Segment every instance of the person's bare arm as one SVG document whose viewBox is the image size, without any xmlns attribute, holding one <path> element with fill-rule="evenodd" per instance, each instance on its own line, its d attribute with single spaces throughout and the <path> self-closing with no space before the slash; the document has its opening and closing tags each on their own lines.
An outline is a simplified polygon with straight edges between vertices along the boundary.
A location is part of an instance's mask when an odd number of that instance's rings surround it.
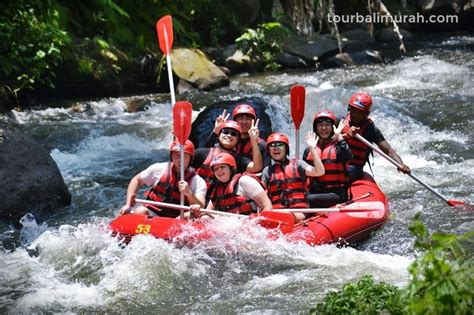
<svg viewBox="0 0 474 315">
<path fill-rule="evenodd" d="M 259 130 L 258 128 L 259 118 L 255 121 L 252 120 L 252 125 L 248 132 L 250 139 L 250 140 L 252 147 L 252 162 L 249 163 L 246 170 L 249 172 L 254 173 L 260 172 L 263 168 L 263 161 L 258 145 Z"/>
<path fill-rule="evenodd" d="M 306 140 L 308 148 L 310 151 L 313 158 L 313 165 L 315 166 L 308 165 L 305 170 L 305 175 L 313 177 L 317 177 L 321 176 L 325 174 L 325 170 L 324 165 L 323 165 L 319 155 L 317 153 L 316 148 L 318 140 L 318 138 L 314 132 L 315 131 L 308 131 L 306 136 Z"/>
<path fill-rule="evenodd" d="M 127 194 L 126 201 L 125 205 L 122 206 L 120 210 L 120 214 L 124 214 L 130 212 L 131 208 L 135 205 L 135 200 L 136 194 L 140 187 L 144 185 L 144 183 L 141 179 L 139 174 L 138 174 L 133 177 L 129 183 L 127 190 Z"/>
<path fill-rule="evenodd" d="M 272 209 L 272 205 L 270 200 L 266 192 L 265 191 L 261 191 L 263 192 L 258 193 L 253 199 L 260 209 L 260 211 L 271 211 Z"/>
</svg>

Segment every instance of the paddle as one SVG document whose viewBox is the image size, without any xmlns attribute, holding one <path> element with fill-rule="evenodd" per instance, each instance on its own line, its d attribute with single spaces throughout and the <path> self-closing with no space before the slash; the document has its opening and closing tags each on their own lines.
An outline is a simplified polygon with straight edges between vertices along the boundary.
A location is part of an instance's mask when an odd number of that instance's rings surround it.
<svg viewBox="0 0 474 315">
<path fill-rule="evenodd" d="M 305 90 L 304 86 L 300 85 L 295 85 L 291 87 L 290 93 L 291 115 L 295 128 L 296 148 L 295 153 L 297 160 L 299 157 L 299 148 L 300 144 L 299 133 L 300 126 L 304 116 L 305 106 Z"/>
<path fill-rule="evenodd" d="M 250 216 L 207 209 L 200 209 L 200 212 L 208 214 L 225 216 L 234 217 L 242 219 L 249 219 L 257 217 L 261 217 L 264 219 L 260 220 L 260 225 L 267 228 L 279 228 L 284 233 L 292 231 L 294 224 L 294 216 L 288 213 L 284 213 L 268 212 L 266 211 L 251 215 Z M 179 205 L 161 202 L 147 200 L 141 199 L 136 199 L 135 202 L 137 203 L 155 205 L 160 207 L 183 211 L 190 211 L 190 206 Z"/>
<path fill-rule="evenodd" d="M 283 212 L 290 213 L 297 212 L 304 213 L 337 212 L 343 212 L 341 213 L 350 212 L 359 212 L 376 211 L 383 210 L 386 206 L 381 202 L 374 201 L 370 202 L 366 202 L 358 203 L 359 202 L 352 203 L 347 206 L 341 206 L 329 208 L 301 208 L 279 209 L 274 209 L 271 211 L 278 212 Z"/>
<path fill-rule="evenodd" d="M 410 173 L 406 175 L 408 175 L 416 181 L 425 187 L 434 194 L 446 202 L 448 205 L 453 206 L 464 205 L 465 203 L 466 202 L 449 199 L 448 199 L 442 195 L 429 185 L 411 173 Z M 374 145 L 365 139 L 365 138 L 358 134 L 357 133 L 354 137 L 365 144 L 373 150 L 380 154 L 383 157 L 398 168 L 402 168 L 402 165 L 383 152 L 380 148 Z"/>
<path fill-rule="evenodd" d="M 154 205 L 165 208 L 176 210 L 185 211 L 189 211 L 191 210 L 189 206 L 179 205 L 168 203 L 153 201 L 141 199 L 136 199 L 135 202 L 137 203 Z M 224 212 L 215 210 L 205 209 L 200 209 L 200 212 L 210 214 L 242 218 L 248 218 L 248 216 L 239 214 Z"/>
<path fill-rule="evenodd" d="M 175 104 L 173 108 L 173 131 L 180 144 L 180 180 L 184 180 L 184 147 L 187 140 L 191 132 L 192 107 L 191 103 L 184 101 L 180 101 Z M 181 191 L 180 196 L 180 204 L 184 206 L 184 195 Z M 184 217 L 184 211 L 182 208 L 180 214 L 182 220 Z"/>
<path fill-rule="evenodd" d="M 170 55 L 173 42 L 173 31 L 172 20 L 171 16 L 167 15 L 158 20 L 156 24 L 157 35 L 158 35 L 159 46 L 162 51 L 166 56 L 168 77 L 169 81 L 171 98 L 172 106 L 176 104 L 172 71 L 172 67 Z"/>
</svg>

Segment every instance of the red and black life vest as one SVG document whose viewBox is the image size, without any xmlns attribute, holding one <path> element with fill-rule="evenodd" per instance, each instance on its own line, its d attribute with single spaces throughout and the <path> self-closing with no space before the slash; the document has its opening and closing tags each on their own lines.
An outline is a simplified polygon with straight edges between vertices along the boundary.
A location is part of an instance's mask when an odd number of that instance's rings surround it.
<svg viewBox="0 0 474 315">
<path fill-rule="evenodd" d="M 163 173 L 157 184 L 154 186 L 147 192 L 145 194 L 148 200 L 150 200 L 175 204 L 180 204 L 180 194 L 178 185 L 180 178 L 178 174 L 174 169 L 172 162 L 169 162 L 167 168 Z M 171 217 L 175 217 L 179 213 L 175 210 L 169 209 L 164 208 L 160 210 L 160 208 L 155 206 L 148 205 L 146 206 L 152 210 L 155 210 L 159 216 Z M 192 180 L 196 174 L 195 170 L 191 167 L 187 167 L 189 168 L 185 172 L 185 176 L 184 180 L 190 185 Z M 185 199 L 185 204 L 187 204 L 186 197 Z"/>
<path fill-rule="evenodd" d="M 298 165 L 297 160 L 292 159 L 282 167 L 282 164 L 279 163 L 269 166 L 269 179 L 267 192 L 272 203 L 272 207 L 276 209 L 287 208 L 308 208 L 307 197 L 307 188 L 306 181 L 301 176 L 298 171 Z"/>
<path fill-rule="evenodd" d="M 251 141 L 246 141 L 245 145 L 241 146 L 242 140 L 238 143 L 237 148 L 237 152 L 242 156 L 244 156 L 250 159 L 252 159 L 252 146 Z M 264 141 L 262 138 L 258 137 L 258 144 L 262 143 Z"/>
<path fill-rule="evenodd" d="M 353 154 L 353 157 L 349 163 L 350 164 L 360 166 L 364 166 L 371 152 L 371 150 L 367 145 L 360 141 L 355 138 L 351 138 L 346 140 Z M 358 133 L 364 137 L 364 133 L 366 129 L 373 121 L 369 118 L 367 118 L 365 123 L 361 126 Z M 342 130 L 342 134 L 347 133 L 351 127 L 348 123 Z M 345 119 L 349 121 L 350 118 L 348 113 Z"/>
<path fill-rule="evenodd" d="M 336 143 L 335 141 L 330 141 L 322 150 L 319 142 L 318 142 L 316 150 L 321 159 L 323 165 L 325 169 L 325 174 L 319 177 L 312 178 L 310 182 L 310 192 L 326 192 L 334 189 L 338 189 L 346 187 L 346 183 L 347 179 L 346 174 L 346 165 L 340 161 L 337 160 Z M 313 158 L 309 150 L 306 160 L 313 161 Z"/>
<path fill-rule="evenodd" d="M 242 176 L 249 176 L 257 180 L 261 186 L 265 189 L 265 185 L 261 181 L 260 179 L 253 174 L 249 173 L 241 173 L 237 174 L 227 183 L 218 182 L 212 192 L 210 198 L 215 208 L 220 211 L 234 213 L 245 214 L 249 214 L 255 211 L 252 206 L 253 200 L 249 198 L 237 194 L 238 186 L 237 184 Z"/>
<path fill-rule="evenodd" d="M 207 187 L 208 191 L 210 191 L 215 179 L 214 173 L 210 167 L 210 165 L 212 161 L 215 156 L 220 153 L 220 149 L 217 147 L 214 147 L 210 148 L 209 152 L 206 158 L 202 164 L 197 170 L 197 173 L 205 180 Z"/>
</svg>

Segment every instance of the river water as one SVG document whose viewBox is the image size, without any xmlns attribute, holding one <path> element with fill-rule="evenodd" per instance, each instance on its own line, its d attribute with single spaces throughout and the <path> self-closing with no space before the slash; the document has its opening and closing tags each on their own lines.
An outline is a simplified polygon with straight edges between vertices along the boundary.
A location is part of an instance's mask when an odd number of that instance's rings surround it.
<svg viewBox="0 0 474 315">
<path fill-rule="evenodd" d="M 212 224 L 223 233 L 221 237 L 190 247 L 184 247 L 145 236 L 137 237 L 127 248 L 121 248 L 106 230 L 107 223 L 115 216 L 124 199 L 128 182 L 132 176 L 152 163 L 166 159 L 166 150 L 171 140 L 170 105 L 155 95 L 147 95 L 147 110 L 134 113 L 125 113 L 126 97 L 81 103 L 86 112 L 76 112 L 69 108 L 53 108 L 24 112 L 13 112 L 11 119 L 24 126 L 26 131 L 46 147 L 58 165 L 72 194 L 72 205 L 59 211 L 46 222 L 38 225 L 33 217 L 24 217 L 21 234 L 6 225 L 0 225 L 1 239 L 17 238 L 22 245 L 13 250 L 4 248 L 0 252 L 0 313 L 43 312 L 176 313 L 189 312 L 208 313 L 305 312 L 329 292 L 368 273 L 378 280 L 401 286 L 409 280 L 407 267 L 416 255 L 407 225 L 418 211 L 430 230 L 460 233 L 474 228 L 474 212 L 450 207 L 379 157 L 375 156 L 372 168 L 376 180 L 388 196 L 391 210 L 390 221 L 367 241 L 357 247 L 338 248 L 332 245 L 310 247 L 304 244 L 291 244 L 282 240 L 268 241 L 262 228 L 243 225 L 237 220 L 219 218 Z M 474 60 L 474 36 L 456 35 L 422 43 L 408 56 L 385 65 L 359 66 L 315 72 L 290 72 L 258 76 L 244 75 L 234 78 L 230 86 L 216 91 L 188 95 L 193 103 L 206 104 L 243 97 L 260 97 L 268 102 L 274 129 L 293 135 L 294 131 L 289 113 L 289 88 L 296 83 L 306 86 L 306 115 L 302 127 L 302 135 L 310 128 L 312 117 L 317 110 L 327 108 L 342 116 L 351 93 L 363 88 L 374 95 L 373 118 L 391 144 L 418 176 L 449 197 L 472 203 L 474 162 L 473 142 Z"/>
</svg>

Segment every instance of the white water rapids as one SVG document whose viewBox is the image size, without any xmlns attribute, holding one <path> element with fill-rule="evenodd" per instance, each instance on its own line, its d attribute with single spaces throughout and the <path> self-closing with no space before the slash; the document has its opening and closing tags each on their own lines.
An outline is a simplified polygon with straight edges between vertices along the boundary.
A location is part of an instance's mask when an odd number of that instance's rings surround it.
<svg viewBox="0 0 474 315">
<path fill-rule="evenodd" d="M 389 222 L 367 241 L 356 248 L 338 248 L 332 245 L 314 247 L 265 239 L 265 230 L 228 218 L 217 218 L 213 226 L 223 232 L 221 237 L 190 247 L 183 247 L 146 236 L 139 236 L 127 247 L 121 248 L 106 230 L 107 223 L 115 216 L 124 199 L 128 182 L 132 176 L 152 163 L 165 160 L 171 136 L 169 103 L 156 102 L 150 94 L 147 110 L 134 113 L 125 112 L 127 99 L 108 99 L 83 103 L 87 110 L 79 113 L 67 107 L 13 113 L 13 120 L 24 126 L 26 131 L 46 147 L 58 165 L 73 197 L 71 206 L 60 210 L 46 222 L 38 225 L 33 218 L 26 217 L 21 235 L 11 227 L 2 225 L 0 231 L 3 242 L 16 237 L 23 244 L 14 249 L 0 249 L 0 313 L 98 312 L 103 313 L 259 313 L 266 312 L 287 313 L 306 312 L 329 291 L 340 289 L 343 284 L 370 273 L 377 280 L 403 286 L 409 279 L 407 268 L 414 256 L 413 238 L 406 228 L 416 212 L 421 212 L 423 220 L 432 231 L 465 232 L 474 229 L 474 213 L 451 208 L 406 176 L 398 173 L 390 163 L 375 155 L 372 168 L 376 180 L 388 197 L 392 213 Z M 440 42 L 430 41 L 416 53 L 387 65 L 359 66 L 315 72 L 294 72 L 233 78 L 231 86 L 215 91 L 191 95 L 208 103 L 250 96 L 267 100 L 274 129 L 288 133 L 294 143 L 294 131 L 289 113 L 289 88 L 299 83 L 306 87 L 306 114 L 300 135 L 309 130 L 314 113 L 325 107 L 342 116 L 346 111 L 346 102 L 354 91 L 363 88 L 374 95 L 373 118 L 387 139 L 414 173 L 445 195 L 472 203 L 474 166 L 473 137 L 474 63 L 473 36 L 453 36 Z"/>
</svg>

